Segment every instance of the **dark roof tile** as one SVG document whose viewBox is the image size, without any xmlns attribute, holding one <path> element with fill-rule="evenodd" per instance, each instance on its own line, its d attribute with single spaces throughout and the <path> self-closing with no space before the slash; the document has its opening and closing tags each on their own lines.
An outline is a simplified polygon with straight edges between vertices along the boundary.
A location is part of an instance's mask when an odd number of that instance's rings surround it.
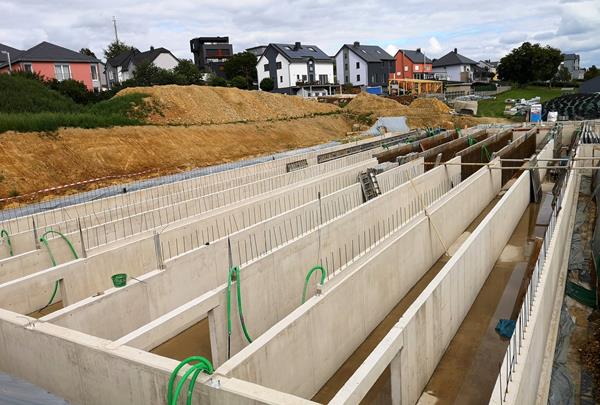
<svg viewBox="0 0 600 405">
<path fill-rule="evenodd" d="M 477 62 L 458 53 L 457 54 L 456 50 L 450 52 L 438 59 L 433 61 L 432 67 L 439 67 L 457 65 L 477 65 Z"/>
</svg>

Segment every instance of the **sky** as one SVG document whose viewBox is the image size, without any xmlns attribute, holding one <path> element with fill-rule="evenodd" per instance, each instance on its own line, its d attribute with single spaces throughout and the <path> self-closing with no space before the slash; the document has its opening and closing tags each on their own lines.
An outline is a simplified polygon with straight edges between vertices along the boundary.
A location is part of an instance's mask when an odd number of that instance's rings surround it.
<svg viewBox="0 0 600 405">
<path fill-rule="evenodd" d="M 460 54 L 476 60 L 497 60 L 524 41 L 536 42 L 557 47 L 564 52 L 581 54 L 581 67 L 600 66 L 600 0 L 501 0 L 475 1 L 471 0 L 435 1 L 411 0 L 236 0 L 155 0 L 151 1 L 129 0 L 78 1 L 72 0 L 0 0 L 0 43 L 24 50 L 44 40 L 75 50 L 88 47 L 102 59 L 104 47 L 114 39 L 112 17 L 116 16 L 119 39 L 143 51 L 151 46 L 168 48 L 179 58 L 192 58 L 189 48 L 189 39 L 200 36 L 229 36 L 235 52 L 271 42 L 291 43 L 298 42 L 316 45 L 332 56 L 343 44 L 358 41 L 364 44 L 379 45 L 393 55 L 397 50 L 422 48 L 430 58 L 440 57 L 456 47 Z"/>
</svg>

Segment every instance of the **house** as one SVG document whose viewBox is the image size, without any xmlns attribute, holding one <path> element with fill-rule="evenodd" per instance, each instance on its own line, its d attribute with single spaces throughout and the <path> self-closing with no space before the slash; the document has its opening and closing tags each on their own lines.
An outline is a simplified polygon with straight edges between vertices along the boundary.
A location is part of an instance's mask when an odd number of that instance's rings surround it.
<svg viewBox="0 0 600 405">
<path fill-rule="evenodd" d="M 190 40 L 190 47 L 194 57 L 194 62 L 200 71 L 214 74 L 221 77 L 225 77 L 224 70 L 224 64 L 233 54 L 233 48 L 231 44 L 229 44 L 229 37 L 198 37 Z"/>
<path fill-rule="evenodd" d="M 260 58 L 266 49 L 267 47 L 267 45 L 259 45 L 261 46 L 250 47 L 252 48 L 247 48 L 246 51 L 247 52 L 254 54 L 257 58 L 257 59 Z"/>
<path fill-rule="evenodd" d="M 583 94 L 587 94 L 600 93 L 600 76 L 597 76 L 593 78 L 582 82 L 579 88 L 579 93 Z"/>
<path fill-rule="evenodd" d="M 298 42 L 294 44 L 270 43 L 257 61 L 258 84 L 265 78 L 271 78 L 275 85 L 275 92 L 297 95 L 312 96 L 331 94 L 331 87 L 334 83 L 334 63 L 332 58 L 315 45 L 305 45 Z"/>
<path fill-rule="evenodd" d="M 497 61 L 493 62 L 489 60 L 480 60 L 476 66 L 474 72 L 473 76 L 475 81 L 488 82 L 492 80 L 497 80 L 497 68 L 499 64 Z"/>
<path fill-rule="evenodd" d="M 477 62 L 458 53 L 456 48 L 440 58 L 433 61 L 432 65 L 432 69 L 435 79 L 461 82 L 473 82 L 473 73 L 477 64 Z"/>
<path fill-rule="evenodd" d="M 27 50 L 19 50 L 6 45 L 0 44 L 0 73 L 6 73 L 10 70 L 19 71 L 34 72 L 48 79 L 64 80 L 71 79 L 82 82 L 90 91 L 101 91 L 101 62 L 97 59 L 48 42 L 42 42 Z"/>
<path fill-rule="evenodd" d="M 390 79 L 429 79 L 433 77 L 432 73 L 432 61 L 421 52 L 421 48 L 417 48 L 416 50 L 398 50 L 394 57 L 395 59 L 395 72 L 390 75 Z"/>
<path fill-rule="evenodd" d="M 371 86 L 381 86 L 386 87 L 388 79 L 391 73 L 395 72 L 395 68 L 396 60 L 390 55 L 378 46 L 368 45 L 361 45 L 359 41 L 352 44 L 346 44 L 335 54 L 337 79 L 342 84 L 349 84 L 362 87 Z"/>
<path fill-rule="evenodd" d="M 142 64 L 150 63 L 160 68 L 170 70 L 177 66 L 179 60 L 168 50 L 162 47 L 158 48 L 150 47 L 150 50 L 142 52 L 134 48 L 123 52 L 107 60 L 106 65 L 106 69 L 109 85 L 112 86 L 133 78 L 133 73 L 136 67 Z"/>
<path fill-rule="evenodd" d="M 580 56 L 577 54 L 563 54 L 564 61 L 563 59 L 558 69 L 565 68 L 569 71 L 572 80 L 581 80 L 584 78 L 585 70 L 580 68 Z"/>
</svg>

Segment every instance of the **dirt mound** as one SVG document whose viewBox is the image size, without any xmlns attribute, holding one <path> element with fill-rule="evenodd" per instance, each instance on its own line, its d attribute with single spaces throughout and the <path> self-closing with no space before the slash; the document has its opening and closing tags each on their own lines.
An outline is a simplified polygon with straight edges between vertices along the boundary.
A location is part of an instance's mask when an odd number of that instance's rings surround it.
<svg viewBox="0 0 600 405">
<path fill-rule="evenodd" d="M 440 127 L 447 129 L 451 129 L 457 127 L 472 126 L 481 123 L 477 118 L 458 116 L 450 114 L 450 109 L 446 104 L 439 100 L 434 98 L 418 98 L 412 102 L 407 106 L 401 104 L 393 99 L 381 97 L 365 93 L 361 93 L 350 102 L 346 108 L 355 114 L 369 115 L 373 121 L 378 117 L 393 116 L 406 116 L 408 124 L 411 128 Z"/>
<path fill-rule="evenodd" d="M 343 139 L 352 126 L 352 122 L 343 115 L 333 115 L 282 121 L 194 126 L 136 126 L 99 129 L 61 129 L 51 136 L 39 133 L 25 133 L 7 132 L 0 134 L 0 198 L 17 195 L 22 195 L 42 189 L 94 178 L 135 173 L 149 170 L 152 172 L 140 177 L 149 177 L 187 170 L 192 168 L 218 164 Z M 59 194 L 67 194 L 104 185 L 130 181 L 131 178 L 92 184 L 88 187 L 63 190 Z"/>
<path fill-rule="evenodd" d="M 188 86 L 167 85 L 141 88 L 133 87 L 122 90 L 118 95 L 133 93 L 144 93 L 150 95 L 148 102 L 156 104 L 161 112 L 160 114 L 153 114 L 149 117 L 149 121 L 154 124 L 183 124 L 187 125 L 202 124 L 218 124 L 254 121 L 268 121 L 311 116 L 315 114 L 323 114 L 336 112 L 340 109 L 334 105 L 318 103 L 298 97 L 257 91 L 249 91 L 232 88 L 201 86 L 192 85 Z"/>
</svg>

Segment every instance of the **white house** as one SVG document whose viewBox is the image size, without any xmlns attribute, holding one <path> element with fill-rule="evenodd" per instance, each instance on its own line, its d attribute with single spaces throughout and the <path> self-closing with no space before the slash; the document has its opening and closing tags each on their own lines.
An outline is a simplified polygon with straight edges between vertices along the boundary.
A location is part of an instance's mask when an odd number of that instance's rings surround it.
<svg viewBox="0 0 600 405">
<path fill-rule="evenodd" d="M 315 45 L 302 45 L 299 41 L 294 44 L 269 44 L 257 61 L 257 71 L 259 84 L 265 78 L 271 78 L 275 85 L 275 92 L 297 95 L 310 96 L 329 94 L 330 89 L 334 82 L 334 63 L 332 59 Z"/>
<path fill-rule="evenodd" d="M 391 72 L 395 72 L 395 59 L 380 47 L 371 45 L 363 45 L 358 42 L 351 44 L 344 44 L 335 56 L 337 79 L 342 84 L 351 84 L 355 86 L 387 86 L 387 82 Z"/>
<path fill-rule="evenodd" d="M 462 55 L 458 54 L 456 47 L 455 49 L 442 57 L 433 61 L 432 66 L 432 72 L 437 80 L 445 80 L 461 82 L 473 82 L 473 75 L 477 62 Z"/>
<path fill-rule="evenodd" d="M 144 63 L 151 63 L 160 68 L 170 70 L 177 66 L 179 61 L 170 51 L 164 48 L 157 48 L 151 47 L 149 51 L 141 52 L 134 48 L 130 50 L 123 52 L 116 56 L 107 60 L 106 65 L 106 74 L 110 85 L 118 84 L 133 78 L 133 73 L 136 67 Z"/>
</svg>

